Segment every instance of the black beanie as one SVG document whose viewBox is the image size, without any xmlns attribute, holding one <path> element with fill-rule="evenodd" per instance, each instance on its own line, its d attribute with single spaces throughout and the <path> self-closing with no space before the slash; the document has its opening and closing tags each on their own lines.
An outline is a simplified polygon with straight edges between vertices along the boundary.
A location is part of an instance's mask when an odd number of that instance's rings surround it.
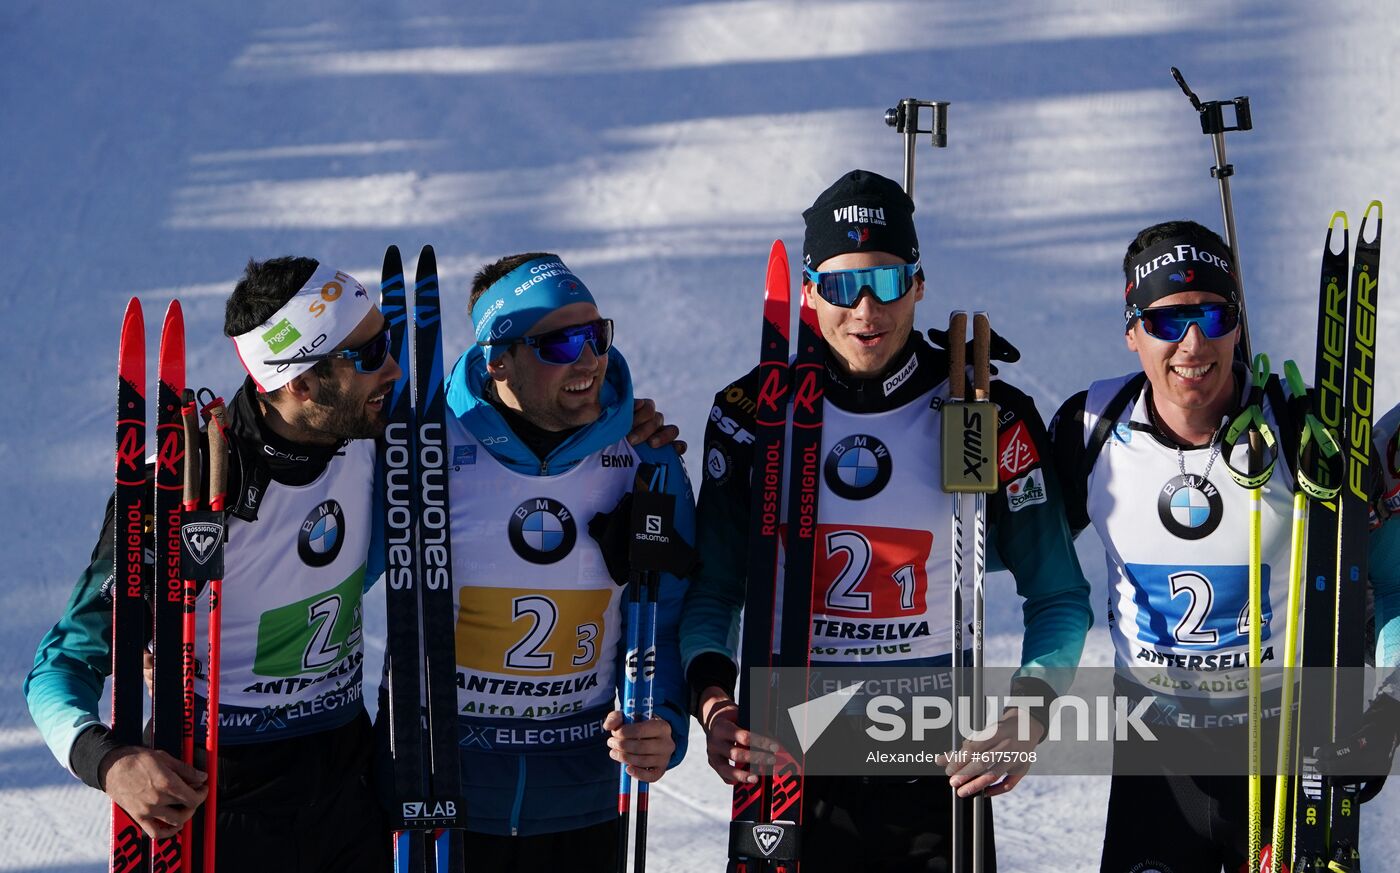
<svg viewBox="0 0 1400 873">
<path fill-rule="evenodd" d="M 803 249 L 804 265 L 813 270 L 828 259 L 845 253 L 872 251 L 889 253 L 912 263 L 919 260 L 918 242 L 912 216 L 915 207 L 911 199 L 896 182 L 869 171 L 853 170 L 843 176 L 823 192 L 803 214 L 806 225 Z"/>
</svg>

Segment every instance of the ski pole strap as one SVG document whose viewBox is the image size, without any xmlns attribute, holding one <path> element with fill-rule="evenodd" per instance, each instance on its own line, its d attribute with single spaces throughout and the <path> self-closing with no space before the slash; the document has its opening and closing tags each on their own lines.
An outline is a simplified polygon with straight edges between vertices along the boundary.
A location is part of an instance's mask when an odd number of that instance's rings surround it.
<svg viewBox="0 0 1400 873">
<path fill-rule="evenodd" d="M 1254 359 L 1253 382 L 1247 407 L 1230 422 L 1223 441 L 1222 456 L 1231 477 L 1244 488 L 1252 489 L 1261 487 L 1271 477 L 1278 455 L 1278 447 L 1272 430 L 1267 423 L 1261 411 L 1261 402 L 1265 383 L 1269 380 L 1270 371 L 1268 357 L 1261 353 Z M 1231 461 L 1232 452 L 1242 436 L 1247 436 L 1251 449 L 1247 469 L 1239 469 Z M 1260 442 L 1266 455 L 1266 461 L 1260 465 L 1259 458 Z"/>
<path fill-rule="evenodd" d="M 1301 431 L 1295 473 L 1299 487 L 1311 498 L 1319 500 L 1330 500 L 1340 492 L 1342 473 L 1342 459 L 1340 447 L 1334 434 L 1313 413 L 1307 412 Z M 1285 375 L 1291 394 L 1295 397 L 1306 397 L 1308 389 L 1294 360 L 1286 360 L 1285 365 Z M 1319 480 L 1337 483 L 1333 486 L 1323 486 Z"/>
</svg>

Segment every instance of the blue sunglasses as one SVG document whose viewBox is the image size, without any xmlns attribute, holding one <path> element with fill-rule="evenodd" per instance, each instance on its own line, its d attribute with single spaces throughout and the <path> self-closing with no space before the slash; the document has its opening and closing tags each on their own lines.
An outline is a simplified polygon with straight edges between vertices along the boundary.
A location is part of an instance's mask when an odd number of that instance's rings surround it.
<svg viewBox="0 0 1400 873">
<path fill-rule="evenodd" d="M 479 343 L 484 346 L 520 343 L 532 348 L 540 361 L 553 365 L 571 365 L 580 358 L 585 344 L 590 346 L 595 356 L 605 355 L 612 348 L 614 329 L 612 319 L 599 319 L 581 324 L 564 327 L 537 335 L 504 340 L 493 343 Z"/>
<path fill-rule="evenodd" d="M 376 372 L 384 366 L 389 357 L 390 339 L 389 329 L 386 327 L 381 333 L 364 344 L 354 349 L 346 349 L 279 360 L 265 360 L 263 364 L 276 365 L 291 363 L 312 362 L 334 358 L 343 358 L 351 362 L 358 373 L 365 374 Z"/>
<path fill-rule="evenodd" d="M 815 285 L 820 296 L 830 304 L 844 308 L 854 308 L 862 294 L 868 290 L 879 303 L 890 303 L 903 297 L 914 287 L 915 277 L 921 269 L 920 262 L 909 264 L 817 272 L 804 267 L 805 277 Z"/>
<path fill-rule="evenodd" d="M 1135 305 L 1126 310 L 1127 323 L 1126 330 L 1131 330 L 1134 319 L 1140 319 L 1146 332 L 1153 337 L 1166 342 L 1179 342 L 1184 338 L 1191 325 L 1195 324 L 1208 339 L 1216 339 L 1226 336 L 1239 324 L 1239 307 L 1235 304 L 1215 303 L 1155 307 L 1144 310 Z"/>
</svg>

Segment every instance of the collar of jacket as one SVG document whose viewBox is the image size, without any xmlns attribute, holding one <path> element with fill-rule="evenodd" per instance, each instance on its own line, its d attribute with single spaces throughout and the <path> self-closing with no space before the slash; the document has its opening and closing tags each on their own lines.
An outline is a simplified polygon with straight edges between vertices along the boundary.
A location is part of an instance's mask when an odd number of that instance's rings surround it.
<svg viewBox="0 0 1400 873">
<path fill-rule="evenodd" d="M 322 474 L 333 457 L 342 452 L 345 442 L 334 446 L 301 444 L 284 439 L 267 427 L 258 404 L 256 388 L 250 379 L 246 379 L 228 405 L 227 428 L 229 433 L 230 467 L 227 493 L 229 508 L 234 515 L 248 521 L 256 520 L 258 506 L 270 482 L 293 486 L 307 485 Z"/>
<path fill-rule="evenodd" d="M 930 390 L 947 378 L 947 354 L 932 347 L 918 331 L 911 330 L 909 338 L 884 371 L 876 377 L 853 377 L 843 372 L 828 353 L 827 364 L 827 380 L 824 392 L 825 399 L 846 411 L 857 413 L 876 413 L 900 407 Z"/>
<path fill-rule="evenodd" d="M 513 470 L 533 475 L 543 475 L 563 472 L 590 455 L 625 438 L 631 429 L 633 397 L 629 368 L 621 354 L 615 346 L 608 353 L 609 361 L 600 395 L 602 413 L 597 420 L 573 433 L 544 458 L 539 458 L 511 430 L 501 415 L 484 396 L 488 378 L 484 354 L 479 346 L 472 345 L 455 363 L 448 378 L 447 403 L 451 414 L 458 417 L 477 440 L 481 442 L 496 460 Z"/>
</svg>

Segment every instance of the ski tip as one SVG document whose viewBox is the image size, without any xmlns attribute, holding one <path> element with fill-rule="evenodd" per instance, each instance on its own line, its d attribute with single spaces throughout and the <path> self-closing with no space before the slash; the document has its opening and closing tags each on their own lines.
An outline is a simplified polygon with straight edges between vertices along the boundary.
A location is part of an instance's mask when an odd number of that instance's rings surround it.
<svg viewBox="0 0 1400 873">
<path fill-rule="evenodd" d="M 138 297 L 132 296 L 125 307 L 123 318 L 123 332 L 133 329 L 144 332 L 144 320 L 142 304 Z"/>
<path fill-rule="evenodd" d="M 174 299 L 169 304 L 165 313 L 161 336 L 161 354 L 163 363 L 167 362 L 178 365 L 183 363 L 185 344 L 183 311 L 179 299 Z M 172 359 L 171 355 L 178 356 L 179 361 Z M 184 382 L 182 377 L 179 381 Z"/>
<path fill-rule="evenodd" d="M 144 383 L 145 354 L 144 350 L 145 330 L 143 311 L 139 298 L 131 297 L 124 312 L 118 352 L 120 364 L 124 374 L 129 373 L 131 382 L 138 385 Z"/>
<path fill-rule="evenodd" d="M 383 260 L 382 274 L 386 279 L 402 273 L 402 259 L 400 251 L 396 245 L 390 245 L 386 248 Z"/>
<path fill-rule="evenodd" d="M 426 279 L 431 278 L 436 282 L 437 267 L 434 249 L 431 245 L 424 245 L 420 251 L 416 266 L 415 285 L 421 283 Z"/>
<path fill-rule="evenodd" d="M 1334 212 L 1329 223 L 1329 233 L 1336 228 L 1339 220 L 1344 231 L 1349 231 L 1349 226 L 1347 213 L 1343 210 L 1339 210 Z"/>
<path fill-rule="evenodd" d="M 1382 205 L 1380 200 L 1372 200 L 1368 205 L 1362 219 L 1358 234 L 1358 244 L 1375 245 L 1379 243 L 1380 230 L 1382 222 Z M 1367 229 L 1371 221 L 1373 211 L 1375 214 L 1374 218 L 1376 231 L 1374 240 L 1368 241 L 1366 237 Z"/>
<path fill-rule="evenodd" d="M 781 240 L 775 240 L 770 249 L 765 285 L 765 297 L 769 297 L 777 293 L 784 293 L 790 295 L 790 274 L 789 263 L 785 246 Z"/>
</svg>

